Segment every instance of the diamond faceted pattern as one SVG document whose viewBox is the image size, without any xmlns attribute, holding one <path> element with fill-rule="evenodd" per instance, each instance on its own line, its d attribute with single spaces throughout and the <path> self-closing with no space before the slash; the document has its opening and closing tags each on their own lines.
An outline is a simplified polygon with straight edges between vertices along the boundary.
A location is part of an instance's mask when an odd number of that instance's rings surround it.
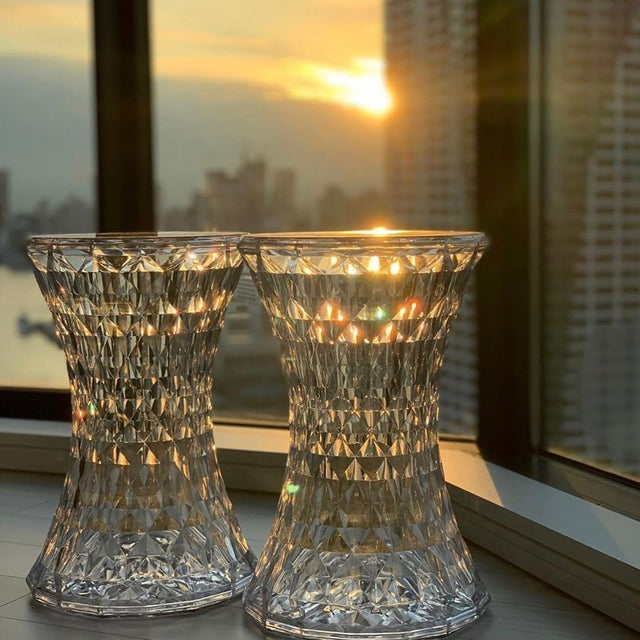
<svg viewBox="0 0 640 640">
<path fill-rule="evenodd" d="M 244 598 L 246 611 L 265 629 L 306 638 L 422 638 L 450 633 L 477 618 L 490 601 L 458 529 L 444 483 L 437 442 L 437 380 L 450 327 L 468 279 L 486 244 L 482 234 L 400 233 L 384 237 L 321 234 L 301 236 L 258 235 L 245 237 L 240 246 L 283 349 L 283 362 L 289 386 L 291 444 L 286 478 L 272 531 Z"/>
<path fill-rule="evenodd" d="M 73 424 L 69 467 L 61 498 L 43 550 L 26 580 L 38 602 L 67 611 L 104 616 L 145 615 L 194 609 L 225 600 L 243 591 L 256 562 L 240 530 L 224 486 L 216 458 L 212 427 L 212 367 L 224 314 L 240 275 L 242 262 L 235 245 L 240 237 L 229 234 L 33 238 L 27 246 L 37 280 L 54 318 L 67 361 L 72 395 Z"/>
</svg>

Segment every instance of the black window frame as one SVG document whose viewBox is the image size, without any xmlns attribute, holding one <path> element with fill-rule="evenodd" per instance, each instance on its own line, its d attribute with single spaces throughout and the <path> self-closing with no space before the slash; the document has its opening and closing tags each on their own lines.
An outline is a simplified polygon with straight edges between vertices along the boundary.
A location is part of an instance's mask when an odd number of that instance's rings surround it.
<svg viewBox="0 0 640 640">
<path fill-rule="evenodd" d="M 544 176 L 541 162 L 544 140 L 541 124 L 545 101 L 542 91 L 542 19 L 545 3 L 554 0 L 478 0 L 477 87 L 479 98 L 477 116 L 477 226 L 488 233 L 492 244 L 477 272 L 478 370 L 479 390 L 478 449 L 486 459 L 640 519 L 640 483 L 610 472 L 544 451 L 541 437 L 542 341 L 542 306 L 541 267 L 545 252 L 541 240 L 541 196 Z M 153 230 L 153 159 L 149 8 L 147 0 L 93 0 L 98 180 L 99 231 L 118 232 Z M 0 388 L 0 417 L 71 421 L 69 391 L 17 388 Z M 444 435 L 442 439 L 457 440 L 456 436 Z"/>
</svg>

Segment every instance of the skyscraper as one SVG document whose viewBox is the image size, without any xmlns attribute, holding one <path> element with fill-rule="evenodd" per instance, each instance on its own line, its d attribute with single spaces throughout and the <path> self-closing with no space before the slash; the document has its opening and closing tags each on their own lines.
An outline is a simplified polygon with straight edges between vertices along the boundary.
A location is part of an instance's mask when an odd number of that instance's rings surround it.
<svg viewBox="0 0 640 640">
<path fill-rule="evenodd" d="M 556 0 L 546 4 L 546 92 L 548 99 L 545 148 L 545 328 L 545 422 L 548 445 L 576 453 L 587 460 L 613 465 L 616 469 L 640 475 L 640 3 L 628 0 Z"/>
<path fill-rule="evenodd" d="M 385 0 L 386 71 L 388 84 L 394 99 L 394 107 L 388 121 L 385 158 L 388 193 L 396 225 L 409 228 L 468 229 L 475 227 L 476 185 L 475 169 L 476 157 L 476 0 Z M 452 337 L 439 383 L 441 402 L 440 424 L 444 430 L 474 429 L 477 413 L 477 375 L 474 297 L 472 290 L 467 297 Z"/>
<path fill-rule="evenodd" d="M 281 221 L 282 227 L 286 230 L 292 230 L 295 226 L 297 210 L 296 205 L 297 178 L 295 170 L 290 168 L 282 168 L 275 170 L 273 178 L 273 185 L 270 202 L 271 216 Z"/>
<path fill-rule="evenodd" d="M 236 229 L 241 229 L 254 232 L 263 230 L 266 216 L 266 162 L 260 159 L 244 161 L 234 175 L 230 175 L 224 170 L 210 170 L 205 173 L 205 195 L 209 199 L 216 228 L 225 230 Z"/>
</svg>

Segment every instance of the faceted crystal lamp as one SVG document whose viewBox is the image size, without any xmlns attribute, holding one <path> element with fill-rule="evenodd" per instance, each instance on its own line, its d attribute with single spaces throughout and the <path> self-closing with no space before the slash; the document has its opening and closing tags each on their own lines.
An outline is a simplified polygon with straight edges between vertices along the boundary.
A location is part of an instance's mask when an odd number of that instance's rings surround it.
<svg viewBox="0 0 640 640">
<path fill-rule="evenodd" d="M 41 290 L 53 316 L 65 353 L 70 382 L 73 418 L 69 467 L 60 501 L 42 551 L 26 580 L 37 602 L 65 611 L 102 616 L 146 615 L 179 612 L 221 602 L 240 593 L 250 579 L 255 561 L 239 528 L 218 467 L 212 429 L 212 365 L 225 312 L 243 265 L 236 247 L 239 234 L 170 234 L 153 234 L 35 237 L 28 242 L 28 252 Z"/>
<path fill-rule="evenodd" d="M 297 637 L 340 639 L 349 637 L 403 640 L 444 635 L 467 625 L 483 612 L 490 600 L 456 524 L 443 478 L 436 431 L 438 408 L 437 379 L 449 330 L 471 273 L 487 244 L 481 233 L 399 231 L 302 234 L 262 234 L 246 236 L 239 245 L 281 344 L 289 390 L 291 442 L 286 476 L 274 525 L 244 597 L 245 610 L 264 629 Z"/>
</svg>

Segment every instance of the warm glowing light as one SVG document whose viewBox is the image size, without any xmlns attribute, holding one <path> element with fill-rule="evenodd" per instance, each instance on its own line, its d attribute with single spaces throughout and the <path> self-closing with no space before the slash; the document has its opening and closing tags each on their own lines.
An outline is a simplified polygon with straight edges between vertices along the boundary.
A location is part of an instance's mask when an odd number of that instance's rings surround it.
<svg viewBox="0 0 640 640">
<path fill-rule="evenodd" d="M 393 261 L 390 266 L 390 272 L 392 275 L 396 275 L 400 273 L 401 269 L 400 263 L 397 261 Z"/>
<path fill-rule="evenodd" d="M 380 261 L 378 256 L 373 256 L 369 259 L 368 266 L 368 270 L 371 272 L 378 272 L 380 269 Z"/>
<path fill-rule="evenodd" d="M 352 324 L 349 327 L 350 340 L 349 341 L 353 343 L 357 343 L 360 335 L 360 331 L 359 331 L 358 327 Z"/>
<path fill-rule="evenodd" d="M 379 227 L 374 227 L 371 232 L 377 235 L 386 235 L 388 231 L 386 227 L 382 226 L 377 226 Z"/>
<path fill-rule="evenodd" d="M 340 69 L 319 66 L 314 64 L 302 65 L 301 70 L 301 81 L 290 86 L 290 92 L 294 98 L 318 100 L 332 102 L 359 109 L 373 116 L 381 117 L 389 113 L 392 107 L 392 97 L 385 84 L 383 63 L 381 59 L 363 58 L 356 58 L 349 67 Z"/>
<path fill-rule="evenodd" d="M 178 317 L 172 327 L 170 331 L 174 335 L 182 333 L 183 327 L 183 325 L 180 317 Z"/>
<path fill-rule="evenodd" d="M 350 264 L 348 264 L 346 268 L 346 270 L 347 274 L 352 275 L 354 275 L 358 273 L 357 269 L 352 265 Z"/>
</svg>

